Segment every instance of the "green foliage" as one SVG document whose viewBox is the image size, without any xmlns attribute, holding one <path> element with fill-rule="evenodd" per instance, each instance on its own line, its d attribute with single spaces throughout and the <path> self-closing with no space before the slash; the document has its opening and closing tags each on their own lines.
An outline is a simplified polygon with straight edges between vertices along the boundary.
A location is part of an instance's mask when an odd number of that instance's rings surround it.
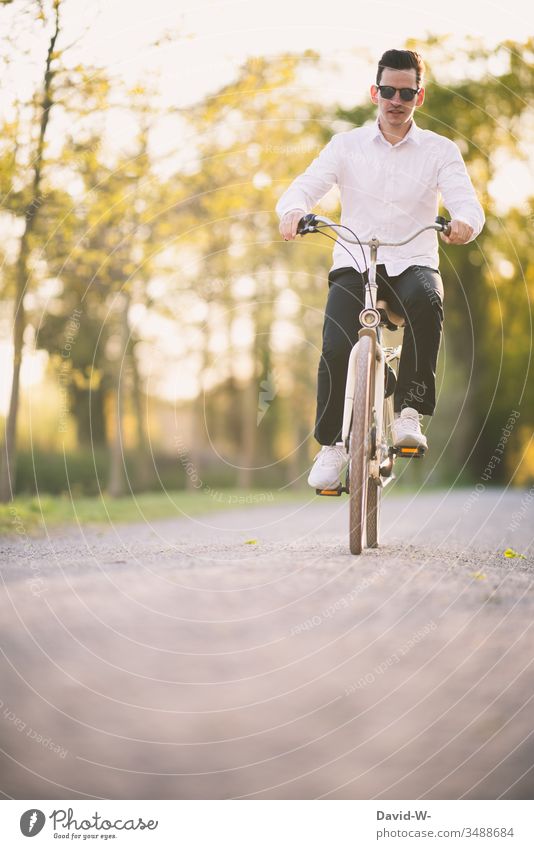
<svg viewBox="0 0 534 849">
<path fill-rule="evenodd" d="M 64 495 L 60 497 L 41 496 L 35 497 L 17 497 L 11 505 L 0 505 L 0 535 L 16 535 L 23 540 L 46 529 L 76 524 L 108 527 L 113 524 L 138 522 L 143 523 L 153 520 L 169 518 L 180 519 L 225 510 L 239 509 L 265 503 L 265 492 L 227 489 L 212 493 L 206 490 L 198 492 L 173 491 L 144 493 L 134 497 L 129 495 L 118 499 L 111 499 L 105 496 L 91 497 Z M 298 495 L 286 492 L 273 492 L 269 504 L 285 504 L 299 499 Z"/>
<path fill-rule="evenodd" d="M 21 450 L 17 467 L 16 493 L 34 495 L 46 493 L 57 495 L 72 493 L 76 495 L 93 496 L 107 491 L 109 476 L 109 457 L 106 447 L 90 451 L 83 449 L 65 454 L 59 451 Z M 175 456 L 156 451 L 151 458 L 152 480 L 148 487 L 142 474 L 138 451 L 127 451 L 123 456 L 127 489 L 137 493 L 146 490 L 165 490 L 186 489 L 188 482 L 184 464 Z M 216 455 L 206 455 L 202 462 L 202 483 L 211 489 L 234 487 L 238 482 L 236 469 L 222 462 Z M 283 463 L 280 467 L 266 468 L 257 475 L 258 486 L 277 487 L 287 474 L 287 469 Z"/>
<path fill-rule="evenodd" d="M 106 491 L 108 483 L 109 457 L 105 447 L 91 452 L 85 450 L 70 452 L 66 455 L 60 452 L 21 451 L 17 468 L 16 492 L 21 494 L 36 495 L 43 493 L 58 495 L 71 493 L 75 495 L 93 496 Z M 165 455 L 155 455 L 154 460 L 156 474 L 153 488 L 177 489 L 185 488 L 186 478 L 183 468 L 175 459 Z M 129 452 L 124 457 L 129 488 L 135 493 L 144 488 L 139 472 L 138 456 L 136 452 Z"/>
</svg>

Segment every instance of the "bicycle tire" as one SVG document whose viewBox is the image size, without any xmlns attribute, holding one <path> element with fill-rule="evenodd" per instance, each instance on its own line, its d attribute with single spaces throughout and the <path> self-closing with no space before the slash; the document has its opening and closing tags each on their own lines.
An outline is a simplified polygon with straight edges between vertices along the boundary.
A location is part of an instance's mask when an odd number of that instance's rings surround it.
<svg viewBox="0 0 534 849">
<path fill-rule="evenodd" d="M 367 548 L 378 548 L 380 541 L 380 509 L 382 501 L 382 487 L 374 481 L 369 478 L 369 485 L 367 493 Z M 393 421 L 393 399 L 392 393 L 385 396 L 382 417 L 382 433 L 377 435 L 377 444 L 383 446 L 382 450 L 378 458 L 378 462 L 381 463 L 389 457 L 388 448 L 391 443 L 391 425 Z"/>
<path fill-rule="evenodd" d="M 368 487 L 369 439 L 370 417 L 373 392 L 374 362 L 373 364 L 374 342 L 370 335 L 362 334 L 359 339 L 355 365 L 355 383 L 352 422 L 349 445 L 350 470 L 349 481 L 350 516 L 349 527 L 349 541 L 351 554 L 360 555 L 364 544 Z"/>
<path fill-rule="evenodd" d="M 381 496 L 381 487 L 373 479 L 369 478 L 367 492 L 366 517 L 366 545 L 370 548 L 378 548 L 379 544 L 379 529 Z"/>
<path fill-rule="evenodd" d="M 380 533 L 379 527 L 380 519 L 380 511 L 382 492 L 382 486 L 374 479 L 369 477 L 368 481 L 366 511 L 366 546 L 369 548 L 378 548 Z M 377 453 L 378 464 L 382 461 L 382 444 L 384 440 L 384 429 L 386 425 L 387 419 L 388 396 L 384 395 L 381 426 L 381 432 L 375 433 L 374 446 Z M 378 372 L 378 366 L 374 373 L 376 381 Z M 374 391 L 380 391 L 375 383 Z M 385 378 L 381 381 L 385 384 Z"/>
</svg>

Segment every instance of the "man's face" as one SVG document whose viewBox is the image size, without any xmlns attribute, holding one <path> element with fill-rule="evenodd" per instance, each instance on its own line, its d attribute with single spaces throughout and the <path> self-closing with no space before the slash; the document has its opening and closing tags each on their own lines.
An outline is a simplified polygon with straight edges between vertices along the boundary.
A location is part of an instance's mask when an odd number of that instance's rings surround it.
<svg viewBox="0 0 534 849">
<path fill-rule="evenodd" d="M 403 101 L 400 97 L 400 92 L 396 91 L 393 98 L 389 100 L 382 98 L 376 85 L 372 85 L 371 90 L 371 99 L 378 107 L 378 116 L 381 128 L 392 130 L 397 129 L 402 130 L 411 122 L 415 109 L 423 104 L 424 98 L 424 89 L 410 102 Z M 388 85 L 397 89 L 404 88 L 418 89 L 415 69 L 400 70 L 384 68 L 380 81 L 380 85 Z"/>
</svg>

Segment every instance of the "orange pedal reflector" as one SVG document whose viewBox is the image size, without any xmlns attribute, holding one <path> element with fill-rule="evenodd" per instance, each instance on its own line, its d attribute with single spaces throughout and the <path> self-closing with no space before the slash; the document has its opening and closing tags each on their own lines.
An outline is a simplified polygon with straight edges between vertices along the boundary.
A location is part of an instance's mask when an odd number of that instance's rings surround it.
<svg viewBox="0 0 534 849">
<path fill-rule="evenodd" d="M 393 448 L 398 457 L 406 456 L 413 457 L 422 457 L 425 453 L 426 449 L 420 446 L 401 446 Z"/>
<path fill-rule="evenodd" d="M 340 486 L 336 489 L 316 489 L 316 494 L 324 496 L 341 496 L 343 492 L 347 492 L 346 488 Z"/>
</svg>

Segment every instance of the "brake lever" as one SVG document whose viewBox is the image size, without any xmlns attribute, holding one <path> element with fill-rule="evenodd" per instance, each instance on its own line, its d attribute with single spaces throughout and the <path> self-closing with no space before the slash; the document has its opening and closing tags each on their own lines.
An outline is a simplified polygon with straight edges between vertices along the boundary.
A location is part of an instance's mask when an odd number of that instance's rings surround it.
<svg viewBox="0 0 534 849">
<path fill-rule="evenodd" d="M 309 213 L 301 218 L 298 223 L 296 231 L 298 235 L 304 235 L 308 233 L 317 232 L 316 217 L 313 213 Z"/>
<path fill-rule="evenodd" d="M 441 231 L 444 235 L 448 236 L 450 233 L 450 227 L 451 221 L 442 216 L 436 216 L 435 223 L 441 226 Z"/>
</svg>

